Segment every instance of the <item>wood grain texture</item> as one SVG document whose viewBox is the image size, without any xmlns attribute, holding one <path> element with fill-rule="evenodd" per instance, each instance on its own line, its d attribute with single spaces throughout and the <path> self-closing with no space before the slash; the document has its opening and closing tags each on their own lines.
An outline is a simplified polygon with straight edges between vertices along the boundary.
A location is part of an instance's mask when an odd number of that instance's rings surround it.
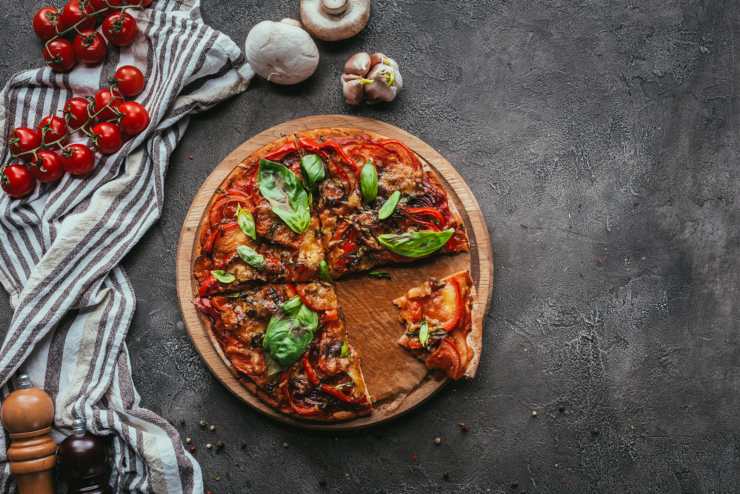
<svg viewBox="0 0 740 494">
<path fill-rule="evenodd" d="M 493 288 L 493 253 L 488 232 L 478 202 L 455 168 L 436 150 L 418 138 L 394 126 L 372 119 L 340 115 L 321 115 L 292 120 L 263 131 L 238 147 L 217 166 L 199 189 L 185 218 L 177 249 L 177 291 L 185 325 L 194 345 L 213 374 L 233 393 L 256 410 L 283 422 L 305 428 L 329 430 L 346 430 L 363 428 L 395 418 L 419 405 L 445 384 L 446 380 L 426 370 L 425 366 L 396 344 L 401 331 L 397 310 L 391 301 L 430 276 L 442 277 L 459 270 L 470 269 L 476 290 L 473 306 L 473 331 L 482 333 L 486 313 L 490 304 Z M 416 152 L 429 168 L 436 172 L 463 220 L 470 239 L 471 252 L 454 256 L 442 256 L 401 267 L 382 267 L 391 274 L 391 280 L 374 279 L 362 274 L 341 279 L 335 284 L 352 343 L 359 352 L 368 388 L 377 407 L 371 416 L 337 424 L 319 424 L 299 421 L 273 410 L 240 384 L 210 330 L 210 322 L 196 310 L 193 304 L 195 285 L 192 276 L 192 261 L 199 248 L 196 244 L 199 225 L 214 192 L 244 158 L 260 148 L 287 134 L 324 127 L 354 128 L 400 140 Z"/>
</svg>

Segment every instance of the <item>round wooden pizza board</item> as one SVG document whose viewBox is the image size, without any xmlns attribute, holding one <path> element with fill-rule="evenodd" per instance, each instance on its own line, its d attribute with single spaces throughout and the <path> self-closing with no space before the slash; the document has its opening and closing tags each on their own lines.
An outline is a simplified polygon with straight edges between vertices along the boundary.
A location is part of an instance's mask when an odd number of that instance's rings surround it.
<svg viewBox="0 0 740 494">
<path fill-rule="evenodd" d="M 282 422 L 309 429 L 338 430 L 358 429 L 388 421 L 409 411 L 423 402 L 443 386 L 447 380 L 427 371 L 423 364 L 396 344 L 401 332 L 397 309 L 391 301 L 431 276 L 440 278 L 461 270 L 470 270 L 476 290 L 473 306 L 473 329 L 482 332 L 493 289 L 493 254 L 489 234 L 479 206 L 473 194 L 458 172 L 440 153 L 420 139 L 392 125 L 368 118 L 340 115 L 318 115 L 291 120 L 259 133 L 238 147 L 217 166 L 199 189 L 185 218 L 177 248 L 177 291 L 185 325 L 196 348 L 213 374 L 233 393 L 253 408 Z M 351 342 L 360 355 L 364 376 L 375 405 L 372 415 L 345 422 L 326 424 L 300 421 L 279 413 L 264 403 L 239 383 L 229 362 L 223 355 L 209 328 L 208 320 L 196 310 L 193 304 L 195 285 L 192 275 L 193 252 L 200 222 L 215 191 L 236 165 L 253 152 L 277 139 L 294 132 L 327 127 L 355 128 L 377 133 L 403 142 L 418 154 L 427 165 L 437 173 L 451 200 L 463 218 L 470 241 L 470 253 L 453 256 L 442 256 L 401 267 L 383 267 L 378 269 L 390 273 L 391 279 L 376 279 L 363 274 L 336 281 L 336 288 Z"/>
</svg>

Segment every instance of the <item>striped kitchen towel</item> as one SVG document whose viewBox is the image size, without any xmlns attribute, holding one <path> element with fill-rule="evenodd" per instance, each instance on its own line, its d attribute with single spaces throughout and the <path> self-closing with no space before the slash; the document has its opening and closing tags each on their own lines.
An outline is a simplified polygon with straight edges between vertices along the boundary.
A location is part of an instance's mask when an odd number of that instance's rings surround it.
<svg viewBox="0 0 740 494">
<path fill-rule="evenodd" d="M 55 425 L 58 432 L 68 432 L 75 417 L 86 417 L 90 431 L 113 437 L 112 483 L 116 492 L 203 493 L 203 481 L 199 465 L 183 447 L 176 430 L 162 418 L 142 407 L 133 383 L 125 339 L 135 307 L 135 296 L 131 285 L 119 263 L 159 217 L 163 209 L 165 176 L 170 156 L 187 129 L 190 116 L 246 89 L 253 73 L 236 44 L 229 37 L 205 25 L 200 15 L 199 0 L 157 0 L 152 8 L 133 12 L 142 33 L 131 48 L 110 51 L 108 62 L 99 68 L 78 67 L 69 74 L 55 74 L 47 68 L 27 71 L 14 75 L 0 94 L 0 141 L 3 163 L 9 159 L 6 137 L 12 127 L 35 126 L 46 114 L 59 113 L 66 99 L 74 95 L 91 95 L 108 80 L 118 65 L 131 64 L 143 70 L 147 81 L 146 89 L 137 99 L 150 111 L 151 123 L 145 132 L 125 143 L 120 152 L 98 160 L 94 174 L 82 180 L 66 176 L 57 184 L 39 186 L 27 199 L 13 200 L 0 192 L 0 281 L 10 296 L 14 312 L 0 351 L 0 382 L 2 399 L 12 390 L 11 378 L 22 368 L 36 385 L 44 388 L 54 397 L 56 408 Z M 0 494 L 15 489 L 6 456 L 7 440 L 0 426 Z"/>
</svg>

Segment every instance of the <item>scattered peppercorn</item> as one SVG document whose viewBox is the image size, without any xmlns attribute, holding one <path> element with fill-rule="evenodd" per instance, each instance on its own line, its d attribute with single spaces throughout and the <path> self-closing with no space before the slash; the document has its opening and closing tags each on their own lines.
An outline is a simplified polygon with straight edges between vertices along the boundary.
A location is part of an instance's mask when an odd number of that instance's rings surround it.
<svg viewBox="0 0 740 494">
<path fill-rule="evenodd" d="M 516 482 L 512 482 L 510 485 L 510 488 L 513 489 L 517 489 L 519 486 L 520 485 Z"/>
<path fill-rule="evenodd" d="M 592 436 L 597 436 L 599 435 L 599 431 L 595 429 L 591 431 Z"/>
<path fill-rule="evenodd" d="M 211 448 L 212 450 L 212 445 L 211 443 L 207 443 L 206 446 L 206 448 L 210 450 Z"/>
<path fill-rule="evenodd" d="M 186 427 L 186 421 L 182 419 L 180 421 L 180 426 L 184 428 Z"/>
<path fill-rule="evenodd" d="M 442 441 L 441 437 L 435 437 L 434 439 L 434 443 L 435 445 L 439 445 L 443 442 Z"/>
<path fill-rule="evenodd" d="M 565 413 L 565 407 L 562 406 L 558 408 L 558 411 L 561 413 Z"/>
<path fill-rule="evenodd" d="M 195 446 L 190 446 L 189 451 L 194 454 L 195 452 L 196 454 L 197 448 Z"/>
<path fill-rule="evenodd" d="M 247 444 L 243 442 L 240 447 L 241 450 L 246 450 L 247 446 Z"/>
<path fill-rule="evenodd" d="M 190 444 L 192 443 L 192 439 L 189 437 L 188 436 L 185 440 L 186 444 Z"/>
<path fill-rule="evenodd" d="M 288 448 L 289 446 L 287 442 L 283 442 L 282 446 L 284 447 L 282 448 Z"/>
<path fill-rule="evenodd" d="M 210 425 L 209 430 L 212 432 L 214 432 L 216 429 L 215 425 Z"/>
<path fill-rule="evenodd" d="M 538 416 L 538 412 L 536 410 L 532 410 L 531 412 L 531 416 L 533 417 L 537 417 Z"/>
<path fill-rule="evenodd" d="M 216 481 L 220 481 L 221 479 L 221 477 L 220 476 L 216 476 L 215 479 Z"/>
<path fill-rule="evenodd" d="M 219 450 L 223 449 L 225 446 L 224 442 L 222 441 L 218 441 L 216 444 L 216 448 Z"/>
<path fill-rule="evenodd" d="M 206 420 L 201 419 L 199 422 L 199 426 L 202 428 L 205 428 L 207 424 L 205 421 Z"/>
<path fill-rule="evenodd" d="M 443 480 L 448 481 L 450 480 L 450 476 L 448 472 L 444 472 L 442 478 L 443 476 Z"/>
<path fill-rule="evenodd" d="M 327 486 L 327 481 L 323 479 L 320 479 L 318 483 L 321 488 L 322 486 L 322 488 Z"/>
<path fill-rule="evenodd" d="M 469 432 L 470 428 L 464 423 L 461 422 L 457 424 L 460 429 L 461 432 L 465 433 Z"/>
</svg>

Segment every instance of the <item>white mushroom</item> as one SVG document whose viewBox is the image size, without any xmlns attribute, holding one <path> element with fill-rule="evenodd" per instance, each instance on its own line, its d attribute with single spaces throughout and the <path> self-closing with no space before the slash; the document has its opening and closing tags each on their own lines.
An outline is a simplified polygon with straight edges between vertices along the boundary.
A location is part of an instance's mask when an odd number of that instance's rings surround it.
<svg viewBox="0 0 740 494">
<path fill-rule="evenodd" d="M 326 41 L 336 41 L 349 38 L 360 32 L 367 24 L 371 9 L 371 0 L 301 0 L 301 19 L 306 29 L 317 38 Z"/>
<path fill-rule="evenodd" d="M 280 22 L 266 21 L 260 22 L 252 28 L 247 37 L 245 44 L 245 52 L 247 60 L 255 72 L 269 81 L 283 85 L 295 84 L 303 81 L 314 73 L 319 63 L 319 54 L 317 46 L 308 33 L 300 27 L 300 23 L 292 19 L 284 19 Z"/>
</svg>

